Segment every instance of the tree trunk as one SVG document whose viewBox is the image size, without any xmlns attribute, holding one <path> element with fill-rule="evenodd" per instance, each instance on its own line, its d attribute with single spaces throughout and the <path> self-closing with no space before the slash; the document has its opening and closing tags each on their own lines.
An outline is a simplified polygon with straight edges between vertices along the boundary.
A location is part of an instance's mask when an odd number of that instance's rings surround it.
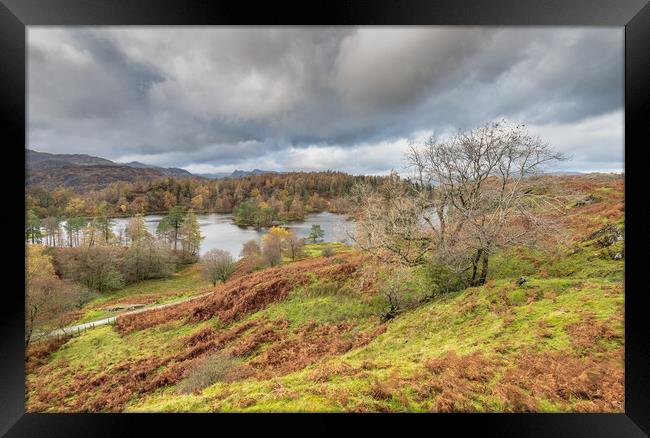
<svg viewBox="0 0 650 438">
<path fill-rule="evenodd" d="M 483 251 L 482 247 L 481 249 L 478 249 L 476 255 L 472 261 L 472 274 L 470 282 L 470 286 L 477 286 L 478 284 L 476 278 L 478 266 L 478 264 L 481 258 Z"/>
<path fill-rule="evenodd" d="M 479 280 L 478 284 L 480 285 L 484 285 L 485 284 L 488 271 L 488 266 L 489 256 L 488 252 L 484 252 L 483 254 L 482 265 L 482 269 Z"/>
</svg>

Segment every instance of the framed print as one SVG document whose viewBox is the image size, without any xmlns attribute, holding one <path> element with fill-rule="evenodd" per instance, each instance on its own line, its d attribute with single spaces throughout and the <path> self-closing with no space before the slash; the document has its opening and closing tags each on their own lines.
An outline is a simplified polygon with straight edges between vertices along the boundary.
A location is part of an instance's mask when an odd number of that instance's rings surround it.
<svg viewBox="0 0 650 438">
<path fill-rule="evenodd" d="M 323 429 L 331 433 L 346 427 L 400 432 L 414 426 L 507 435 L 646 436 L 648 432 L 648 349 L 640 240 L 641 144 L 649 101 L 647 82 L 650 7 L 644 1 L 439 3 L 318 3 L 297 9 L 277 4 L 256 7 L 225 2 L 2 1 L 3 120 L 9 140 L 5 148 L 8 261 L 3 323 L 2 432 L 10 436 L 124 436 L 160 428 L 222 427 Z"/>
</svg>

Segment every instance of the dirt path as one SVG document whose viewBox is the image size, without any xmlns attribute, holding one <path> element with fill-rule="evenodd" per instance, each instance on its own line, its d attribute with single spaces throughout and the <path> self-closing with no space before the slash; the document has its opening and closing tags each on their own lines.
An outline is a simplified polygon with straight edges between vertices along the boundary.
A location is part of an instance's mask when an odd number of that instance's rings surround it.
<svg viewBox="0 0 650 438">
<path fill-rule="evenodd" d="M 122 314 L 102 319 L 55 330 L 47 334 L 39 334 L 34 336 L 33 339 L 37 340 L 45 338 L 62 336 L 75 334 L 95 327 L 113 323 L 121 316 L 141 313 L 173 306 L 213 294 L 215 292 L 213 291 L 172 302 L 143 308 L 122 313 Z"/>
</svg>

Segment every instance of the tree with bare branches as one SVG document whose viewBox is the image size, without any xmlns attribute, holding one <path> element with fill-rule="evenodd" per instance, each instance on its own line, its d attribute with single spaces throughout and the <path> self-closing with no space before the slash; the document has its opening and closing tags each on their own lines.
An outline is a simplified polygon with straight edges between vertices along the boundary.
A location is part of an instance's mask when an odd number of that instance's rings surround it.
<svg viewBox="0 0 650 438">
<path fill-rule="evenodd" d="M 201 260 L 205 267 L 204 272 L 205 277 L 215 286 L 220 281 L 225 283 L 235 270 L 235 263 L 231 254 L 227 251 L 219 249 L 212 249 L 202 256 Z"/>
<path fill-rule="evenodd" d="M 421 145 L 411 144 L 406 158 L 415 175 L 406 182 L 400 181 L 395 174 L 379 190 L 371 191 L 366 187 L 360 187 L 360 195 L 368 200 L 361 203 L 360 214 L 355 240 L 362 248 L 387 250 L 407 264 L 418 264 L 428 257 L 438 264 L 457 267 L 460 272 L 467 272 L 469 285 L 484 285 L 488 272 L 490 255 L 499 249 L 514 245 L 535 245 L 541 232 L 547 233 L 554 225 L 539 212 L 556 207 L 552 199 L 533 191 L 530 177 L 541 171 L 548 164 L 566 158 L 537 137 L 529 135 L 524 125 L 514 125 L 504 121 L 485 124 L 478 128 L 461 132 L 444 141 L 432 136 Z"/>
</svg>

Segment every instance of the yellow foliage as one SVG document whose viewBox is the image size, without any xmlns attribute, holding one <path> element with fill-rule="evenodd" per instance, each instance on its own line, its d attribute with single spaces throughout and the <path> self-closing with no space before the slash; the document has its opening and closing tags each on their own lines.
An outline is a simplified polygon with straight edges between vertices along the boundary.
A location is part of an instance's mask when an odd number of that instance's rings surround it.
<svg viewBox="0 0 650 438">
<path fill-rule="evenodd" d="M 51 259 L 51 257 L 44 253 L 45 247 L 40 245 L 26 245 L 26 269 L 27 279 L 32 279 L 38 277 L 50 277 L 55 275 Z"/>
<path fill-rule="evenodd" d="M 289 237 L 290 233 L 287 229 L 281 227 L 273 226 L 265 236 L 263 236 L 262 240 L 265 241 L 269 239 L 275 238 L 282 241 L 283 240 Z"/>
<path fill-rule="evenodd" d="M 199 210 L 202 208 L 203 204 L 203 195 L 201 194 L 197 194 L 199 195 L 194 196 L 191 200 L 192 207 L 198 210 Z"/>
</svg>

